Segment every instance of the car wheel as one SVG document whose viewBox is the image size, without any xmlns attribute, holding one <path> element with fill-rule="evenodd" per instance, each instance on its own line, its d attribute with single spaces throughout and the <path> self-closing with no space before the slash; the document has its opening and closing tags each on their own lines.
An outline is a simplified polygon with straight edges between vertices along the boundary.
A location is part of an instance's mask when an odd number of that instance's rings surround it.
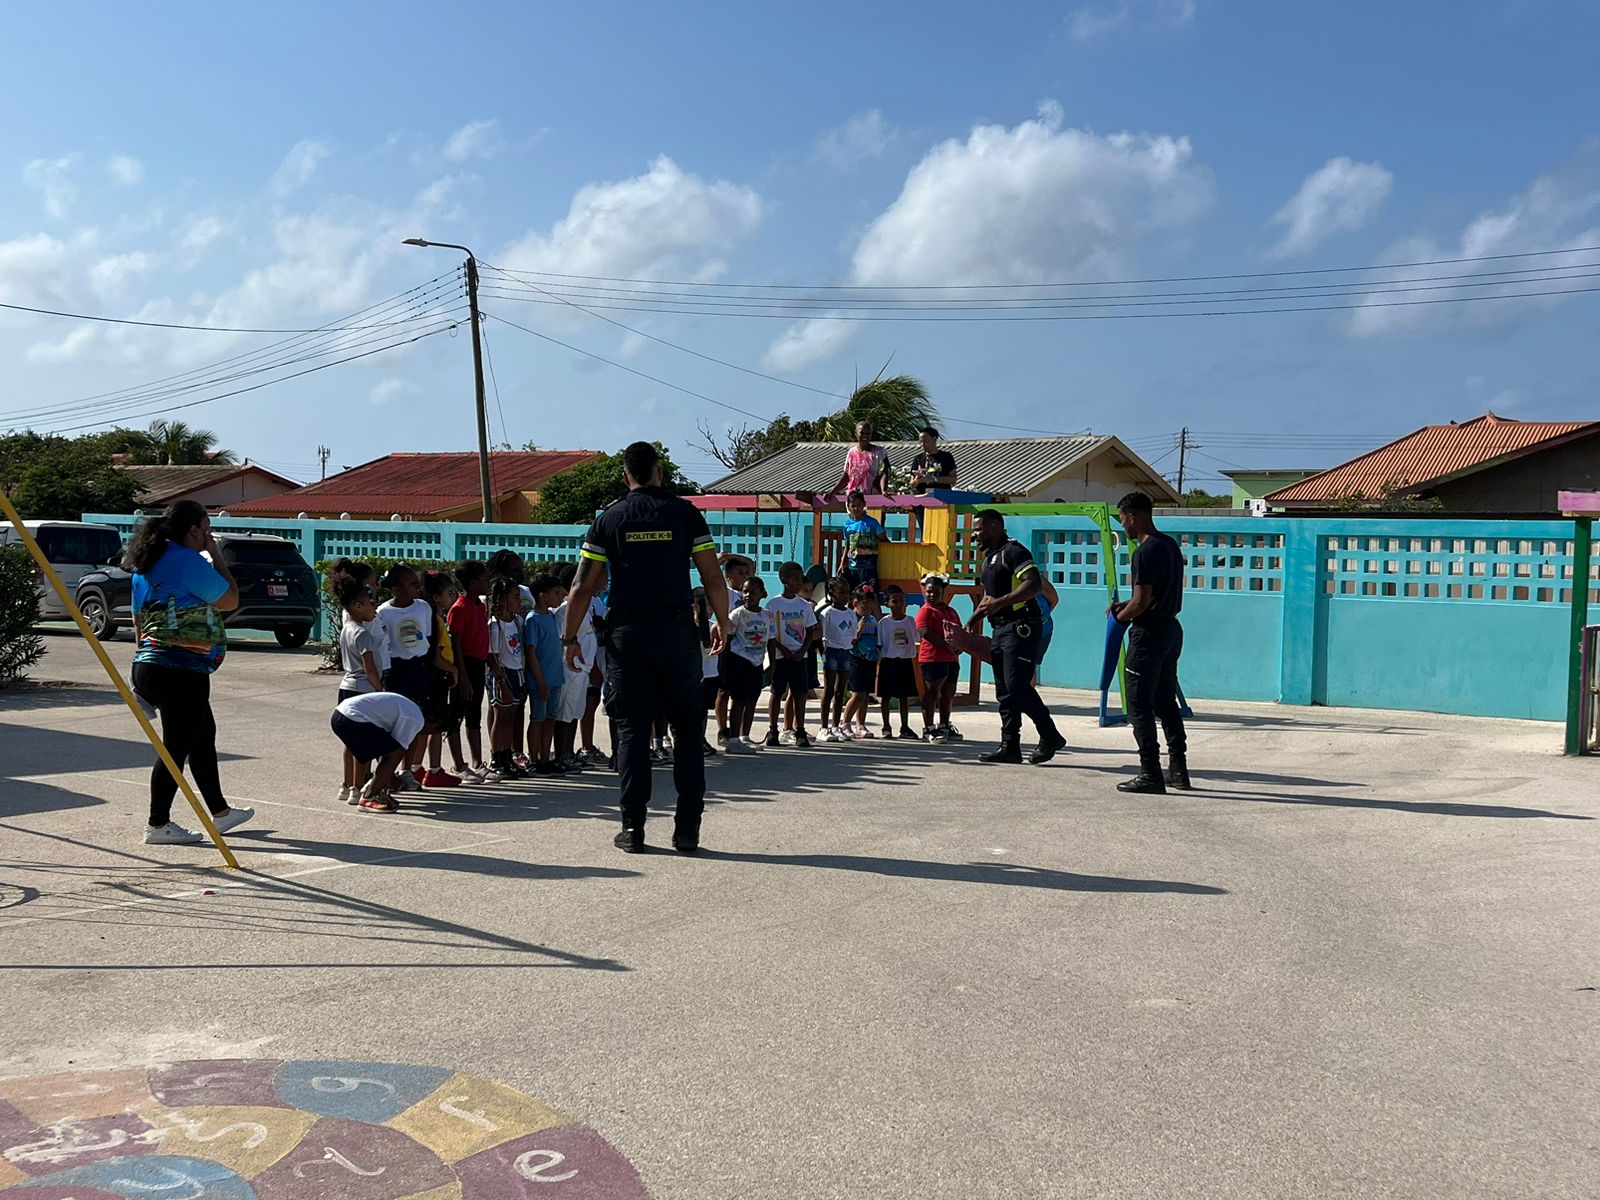
<svg viewBox="0 0 1600 1200">
<path fill-rule="evenodd" d="M 96 592 L 86 592 L 78 601 L 79 609 L 91 631 L 99 641 L 113 640 L 118 632 L 118 628 L 102 593 Z"/>
<path fill-rule="evenodd" d="M 293 627 L 282 627 L 275 630 L 275 636 L 280 645 L 286 648 L 296 649 L 305 645 L 310 635 L 310 626 L 295 626 Z"/>
</svg>

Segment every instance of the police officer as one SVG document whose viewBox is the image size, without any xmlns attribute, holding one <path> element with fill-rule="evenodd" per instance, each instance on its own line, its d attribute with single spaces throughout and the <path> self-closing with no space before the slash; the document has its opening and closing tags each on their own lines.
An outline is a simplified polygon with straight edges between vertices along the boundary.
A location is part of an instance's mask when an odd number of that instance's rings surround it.
<svg viewBox="0 0 1600 1200">
<path fill-rule="evenodd" d="M 984 763 L 1021 763 L 1020 734 L 1021 717 L 1025 712 L 1038 730 L 1039 742 L 1028 761 L 1036 765 L 1050 761 L 1066 744 L 1033 682 L 1042 639 L 1042 614 L 1036 599 L 1041 589 L 1041 576 L 1029 551 L 1007 533 L 1002 515 L 991 508 L 976 513 L 973 537 L 986 556 L 971 626 L 975 630 L 985 616 L 992 624 L 991 644 L 997 703 L 1001 714 L 1001 743 L 997 749 L 979 757 Z"/>
<path fill-rule="evenodd" d="M 664 716 L 672 728 L 677 809 L 672 847 L 684 854 L 697 852 L 705 791 L 703 725 L 702 648 L 693 622 L 689 562 L 694 561 L 715 618 L 711 650 L 719 654 L 730 631 L 728 591 L 709 529 L 700 511 L 662 487 L 663 473 L 659 451 L 649 442 L 634 442 L 623 451 L 623 475 L 630 492 L 598 515 L 586 536 L 566 618 L 563 641 L 568 669 L 577 670 L 579 629 L 594 597 L 610 582 L 606 671 L 616 728 L 623 828 L 613 843 L 627 853 L 643 852 L 646 811 L 651 792 L 650 736 L 655 718 Z"/>
<path fill-rule="evenodd" d="M 1118 783 L 1118 790 L 1137 793 L 1165 793 L 1168 785 L 1187 791 L 1191 787 L 1186 762 L 1186 734 L 1177 697 L 1177 665 L 1183 648 L 1183 630 L 1177 619 L 1182 606 L 1183 556 L 1176 540 L 1154 527 L 1152 498 L 1136 491 L 1118 501 L 1119 518 L 1127 534 L 1138 543 L 1131 561 L 1132 598 L 1111 608 L 1118 621 L 1129 627 L 1124 669 L 1128 686 L 1127 707 L 1142 766 L 1138 777 Z M 1165 736 L 1171 764 L 1163 778 L 1155 720 L 1159 718 Z"/>
</svg>

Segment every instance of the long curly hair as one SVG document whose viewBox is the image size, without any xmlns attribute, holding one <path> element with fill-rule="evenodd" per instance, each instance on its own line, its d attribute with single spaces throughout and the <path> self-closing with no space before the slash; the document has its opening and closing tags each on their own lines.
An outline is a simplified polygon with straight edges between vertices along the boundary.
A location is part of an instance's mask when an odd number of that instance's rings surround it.
<svg viewBox="0 0 1600 1200">
<path fill-rule="evenodd" d="M 192 500 L 179 500 L 170 506 L 161 516 L 145 520 L 136 530 L 124 558 L 124 568 L 132 572 L 145 573 L 154 568 L 170 544 L 182 542 L 189 532 L 205 523 L 209 515 L 204 505 Z"/>
</svg>

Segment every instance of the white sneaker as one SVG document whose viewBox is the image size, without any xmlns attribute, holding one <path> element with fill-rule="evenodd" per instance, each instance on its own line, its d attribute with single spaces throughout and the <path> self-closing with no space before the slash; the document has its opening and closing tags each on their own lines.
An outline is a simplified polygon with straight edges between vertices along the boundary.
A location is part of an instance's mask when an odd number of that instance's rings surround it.
<svg viewBox="0 0 1600 1200">
<path fill-rule="evenodd" d="M 726 741 L 723 748 L 723 753 L 732 756 L 753 756 L 758 752 L 747 743 L 737 737 Z"/>
<path fill-rule="evenodd" d="M 780 744 L 784 746 L 794 746 L 796 743 L 796 738 L 795 731 L 791 729 L 785 729 L 780 736 Z"/>
<path fill-rule="evenodd" d="M 255 814 L 255 809 L 248 807 L 232 807 L 225 813 L 212 818 L 219 832 L 224 833 L 241 825 L 250 820 Z"/>
<path fill-rule="evenodd" d="M 204 840 L 201 834 L 187 829 L 170 820 L 165 825 L 158 827 L 147 826 L 144 836 L 144 843 L 148 845 L 177 845 L 198 844 Z"/>
<path fill-rule="evenodd" d="M 759 752 L 763 747 L 763 742 L 759 739 L 749 736 L 744 736 L 737 739 L 751 749 Z"/>
<path fill-rule="evenodd" d="M 345 803 L 351 802 L 351 795 L 359 790 L 349 785 L 342 785 L 339 790 L 337 798 L 338 802 Z M 355 797 L 359 801 L 359 794 Z"/>
<path fill-rule="evenodd" d="M 395 781 L 391 790 L 396 793 L 403 792 L 414 792 L 422 790 L 421 785 L 410 771 L 401 769 L 395 772 Z"/>
</svg>

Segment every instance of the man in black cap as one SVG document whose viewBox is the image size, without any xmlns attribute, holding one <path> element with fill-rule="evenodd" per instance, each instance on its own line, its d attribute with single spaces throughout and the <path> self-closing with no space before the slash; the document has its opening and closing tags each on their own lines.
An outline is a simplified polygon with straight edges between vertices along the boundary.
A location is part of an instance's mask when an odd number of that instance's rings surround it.
<svg viewBox="0 0 1600 1200">
<path fill-rule="evenodd" d="M 1033 681 L 1039 655 L 1042 613 L 1035 598 L 1041 590 L 1041 577 L 1030 552 L 1007 534 L 1003 516 L 991 508 L 976 513 L 973 538 L 985 553 L 980 592 L 976 598 L 971 626 L 975 630 L 985 616 L 992 624 L 991 644 L 997 703 L 1001 717 L 1001 745 L 995 750 L 979 757 L 984 763 L 1021 763 L 1020 736 L 1021 715 L 1026 714 L 1038 730 L 1040 742 L 1028 760 L 1036 766 L 1048 762 L 1066 745 Z"/>
<path fill-rule="evenodd" d="M 683 854 L 697 852 L 705 791 L 703 723 L 702 649 L 695 626 L 688 568 L 692 560 L 715 618 L 710 651 L 720 654 L 730 629 L 728 592 L 714 542 L 701 511 L 662 487 L 663 473 L 659 451 L 649 442 L 634 442 L 623 451 L 623 475 L 630 492 L 600 513 L 586 535 L 566 617 L 563 642 L 569 671 L 580 655 L 577 636 L 593 597 L 605 589 L 609 574 L 606 671 L 616 725 L 623 828 L 613 842 L 630 854 L 644 851 L 644 827 L 651 790 L 650 736 L 655 718 L 664 715 L 673 730 L 673 772 L 678 798 L 672 846 Z"/>
<path fill-rule="evenodd" d="M 1140 775 L 1117 785 L 1120 791 L 1139 793 L 1165 793 L 1168 785 L 1187 791 L 1191 787 L 1186 764 L 1186 734 L 1177 697 L 1177 667 L 1183 645 L 1183 630 L 1177 618 L 1182 606 L 1184 558 L 1176 540 L 1154 527 L 1152 498 L 1136 491 L 1118 501 L 1119 518 L 1128 536 L 1138 542 L 1131 559 L 1132 598 L 1111 608 L 1118 621 L 1129 627 L 1124 667 L 1128 689 L 1127 709 L 1140 757 Z M 1155 719 L 1159 718 L 1165 736 L 1171 765 L 1163 778 Z"/>
</svg>

